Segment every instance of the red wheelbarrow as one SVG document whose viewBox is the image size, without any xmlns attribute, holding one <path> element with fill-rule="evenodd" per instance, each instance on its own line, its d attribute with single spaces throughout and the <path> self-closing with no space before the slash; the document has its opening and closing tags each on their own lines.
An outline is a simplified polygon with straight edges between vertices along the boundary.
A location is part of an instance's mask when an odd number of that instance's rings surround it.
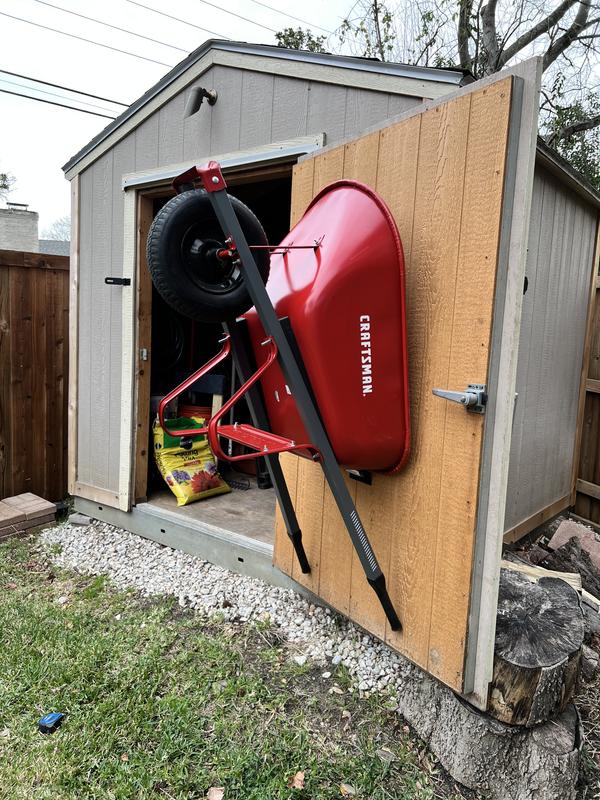
<svg viewBox="0 0 600 800">
<path fill-rule="evenodd" d="M 367 480 L 372 470 L 391 474 L 402 468 L 409 454 L 409 411 L 403 251 L 396 225 L 385 203 L 371 188 L 354 181 L 342 180 L 325 187 L 313 200 L 302 218 L 278 246 L 269 245 L 260 223 L 248 208 L 226 192 L 226 184 L 217 162 L 192 168 L 173 181 L 178 195 L 166 204 L 155 219 L 148 237 L 148 264 L 154 284 L 164 299 L 179 311 L 197 320 L 223 323 L 222 351 L 162 399 L 159 409 L 160 424 L 171 435 L 184 439 L 205 432 L 215 456 L 229 461 L 264 456 L 285 522 L 303 573 L 310 572 L 300 529 L 278 459 L 281 452 L 292 452 L 320 463 L 364 570 L 394 631 L 402 627 L 386 588 L 385 579 L 342 476 L 340 465 L 354 477 Z M 231 354 L 242 385 L 202 429 L 169 431 L 164 411 L 170 402 Z M 237 401 L 245 394 L 254 424 L 220 424 Z M 228 455 L 220 443 L 224 439 L 236 442 L 251 451 L 243 455 Z"/>
</svg>

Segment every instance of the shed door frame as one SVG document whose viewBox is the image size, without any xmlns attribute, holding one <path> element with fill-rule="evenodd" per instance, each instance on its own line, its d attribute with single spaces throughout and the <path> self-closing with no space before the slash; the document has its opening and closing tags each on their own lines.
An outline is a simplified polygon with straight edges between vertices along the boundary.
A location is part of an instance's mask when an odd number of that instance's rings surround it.
<svg viewBox="0 0 600 800">
<path fill-rule="evenodd" d="M 151 369 L 152 283 L 147 266 L 145 244 L 153 218 L 153 200 L 175 194 L 164 187 L 137 191 L 137 206 L 138 232 L 136 276 L 137 282 L 137 340 L 135 358 L 135 374 L 136 378 L 134 431 L 135 452 L 132 505 L 146 500 L 147 493 L 149 421 L 148 412 L 151 395 Z M 229 180 L 230 186 L 289 176 L 291 182 L 293 163 L 289 162 L 284 165 L 269 167 L 259 167 L 247 171 L 237 172 Z M 145 350 L 146 358 L 142 360 L 141 355 Z"/>
<path fill-rule="evenodd" d="M 127 175 L 123 177 L 124 208 L 123 278 L 129 278 L 131 285 L 123 287 L 122 318 L 122 348 L 120 446 L 118 508 L 128 512 L 135 503 L 145 497 L 148 459 L 147 445 L 149 432 L 148 408 L 150 400 L 150 377 L 151 283 L 145 261 L 145 244 L 148 231 L 153 218 L 152 200 L 169 192 L 172 177 L 190 166 L 177 164 L 153 171 Z M 324 134 L 289 141 L 223 155 L 208 155 L 197 159 L 198 164 L 213 158 L 221 163 L 232 184 L 274 176 L 292 168 L 299 156 L 313 152 L 323 146 Z M 143 348 L 148 351 L 148 360 L 140 360 Z"/>
</svg>

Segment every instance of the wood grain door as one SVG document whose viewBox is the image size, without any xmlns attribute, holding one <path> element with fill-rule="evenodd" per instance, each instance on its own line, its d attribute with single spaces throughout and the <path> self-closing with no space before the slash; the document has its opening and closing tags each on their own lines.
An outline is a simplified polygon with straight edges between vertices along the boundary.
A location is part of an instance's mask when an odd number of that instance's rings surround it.
<svg viewBox="0 0 600 800">
<path fill-rule="evenodd" d="M 372 486 L 346 481 L 385 574 L 391 596 L 403 624 L 402 633 L 391 632 L 375 595 L 369 587 L 319 466 L 290 454 L 281 458 L 313 571 L 303 576 L 295 559 L 280 514 L 277 518 L 274 564 L 313 593 L 459 692 L 472 690 L 464 681 L 478 508 L 481 498 L 482 445 L 487 417 L 466 412 L 463 407 L 432 396 L 433 386 L 463 391 L 469 383 L 490 384 L 489 366 L 503 218 L 514 183 L 510 174 L 510 127 L 521 125 L 519 79 L 510 74 L 470 88 L 381 129 L 302 161 L 293 172 L 292 224 L 297 221 L 315 194 L 325 185 L 340 178 L 357 179 L 375 188 L 389 205 L 400 231 L 406 258 L 412 452 L 407 468 L 395 476 L 375 475 Z"/>
</svg>

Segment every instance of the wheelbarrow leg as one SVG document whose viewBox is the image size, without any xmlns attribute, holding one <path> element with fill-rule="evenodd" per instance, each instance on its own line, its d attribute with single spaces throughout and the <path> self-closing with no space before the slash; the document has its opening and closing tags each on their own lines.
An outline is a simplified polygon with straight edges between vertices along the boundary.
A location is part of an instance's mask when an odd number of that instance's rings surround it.
<svg viewBox="0 0 600 800">
<path fill-rule="evenodd" d="M 263 457 L 264 458 L 276 495 L 288 535 L 291 541 L 302 572 L 306 574 L 310 573 L 310 567 L 302 541 L 302 535 L 280 463 L 278 454 Z M 245 319 L 231 325 L 223 324 L 224 332 L 230 336 L 232 347 L 232 355 L 240 383 L 246 382 L 257 369 L 253 366 Z M 254 426 L 266 431 L 270 430 L 269 423 L 260 388 L 257 384 L 250 388 L 246 397 Z"/>
<path fill-rule="evenodd" d="M 269 297 L 253 257 L 226 192 L 226 185 L 217 162 L 210 162 L 206 166 L 198 169 L 204 188 L 209 195 L 215 213 L 223 231 L 234 243 L 242 263 L 245 283 L 265 331 L 273 340 L 278 350 L 279 363 L 290 389 L 311 442 L 320 453 L 322 467 L 368 581 L 377 595 L 392 630 L 401 630 L 401 624 L 388 593 L 384 577 L 343 478 L 330 443 L 300 366 Z"/>
</svg>

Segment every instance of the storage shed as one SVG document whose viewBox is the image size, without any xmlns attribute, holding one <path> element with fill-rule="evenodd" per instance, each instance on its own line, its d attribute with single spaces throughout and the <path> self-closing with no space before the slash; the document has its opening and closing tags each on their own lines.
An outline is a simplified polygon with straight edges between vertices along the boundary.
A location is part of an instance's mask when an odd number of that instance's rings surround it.
<svg viewBox="0 0 600 800">
<path fill-rule="evenodd" d="M 536 59 L 476 83 L 459 71 L 427 69 L 239 43 L 209 41 L 184 60 L 65 165 L 72 189 L 70 436 L 70 488 L 79 509 L 171 546 L 183 548 L 229 567 L 285 583 L 289 576 L 483 708 L 491 669 L 502 536 L 519 535 L 574 502 L 578 421 L 583 413 L 584 357 L 600 204 L 593 191 L 536 139 L 540 69 Z M 404 623 L 402 634 L 392 632 L 362 576 L 318 465 L 291 455 L 281 458 L 313 570 L 304 576 L 297 567 L 270 489 L 259 489 L 254 475 L 245 479 L 248 489 L 178 509 L 169 491 L 150 480 L 149 435 L 157 399 L 217 350 L 218 326 L 196 326 L 170 313 L 153 293 L 145 259 L 145 242 L 152 219 L 173 192 L 170 181 L 187 167 L 210 159 L 220 161 L 231 191 L 255 211 L 272 242 L 277 242 L 325 184 L 345 176 L 374 186 L 388 204 L 399 228 L 406 256 L 410 385 L 413 445 L 408 467 L 395 476 L 373 475 L 372 484 L 347 483 L 386 575 L 391 595 Z M 472 414 L 431 394 L 433 388 L 463 390 L 472 383 L 486 385 L 489 398 L 485 415 Z M 217 102 L 185 117 L 186 102 L 193 86 L 217 91 Z M 198 403 L 214 403 L 231 388 L 226 375 L 218 386 L 199 387 Z"/>
</svg>

